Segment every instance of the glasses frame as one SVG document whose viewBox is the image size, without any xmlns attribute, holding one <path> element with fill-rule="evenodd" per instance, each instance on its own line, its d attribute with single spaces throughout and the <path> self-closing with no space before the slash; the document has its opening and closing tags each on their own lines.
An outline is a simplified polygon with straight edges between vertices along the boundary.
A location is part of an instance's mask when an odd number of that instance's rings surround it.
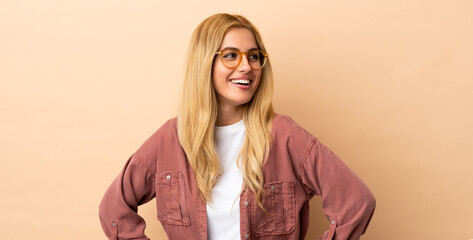
<svg viewBox="0 0 473 240">
<path fill-rule="evenodd" d="M 264 56 L 263 63 L 260 68 L 254 68 L 250 63 L 249 66 L 254 70 L 258 70 L 262 69 L 265 65 L 267 61 L 268 57 L 268 54 L 262 51 L 263 50 L 256 49 L 245 52 L 240 52 L 239 50 L 235 49 L 223 49 L 225 50 L 217 51 L 215 54 L 220 56 L 222 63 L 226 68 L 233 69 L 237 68 L 241 63 L 243 58 L 243 55 L 246 55 L 248 62 L 248 52 L 257 51 L 259 52 Z M 229 50 L 230 50 L 238 52 L 239 56 L 238 62 L 234 67 L 230 67 L 225 64 L 224 59 L 222 55 L 223 52 Z"/>
</svg>

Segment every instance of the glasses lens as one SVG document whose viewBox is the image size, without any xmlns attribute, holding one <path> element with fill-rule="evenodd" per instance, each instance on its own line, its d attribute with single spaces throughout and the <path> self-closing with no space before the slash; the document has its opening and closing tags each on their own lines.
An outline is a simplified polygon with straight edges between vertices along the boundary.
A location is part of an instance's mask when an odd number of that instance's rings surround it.
<svg viewBox="0 0 473 240">
<path fill-rule="evenodd" d="M 230 68 L 234 68 L 235 67 L 239 64 L 240 60 L 240 56 L 237 50 L 228 49 L 223 51 L 221 55 L 224 65 Z"/>
<path fill-rule="evenodd" d="M 265 62 L 265 57 L 262 51 L 258 50 L 253 50 L 249 52 L 248 53 L 248 61 L 253 69 L 261 69 L 263 66 Z"/>
</svg>

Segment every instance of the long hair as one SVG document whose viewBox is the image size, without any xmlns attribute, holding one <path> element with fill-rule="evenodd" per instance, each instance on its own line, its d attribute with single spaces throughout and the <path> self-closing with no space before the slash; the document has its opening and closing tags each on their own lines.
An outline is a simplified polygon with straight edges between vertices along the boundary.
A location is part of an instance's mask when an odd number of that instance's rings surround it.
<svg viewBox="0 0 473 240">
<path fill-rule="evenodd" d="M 259 49 L 266 52 L 260 35 L 255 26 L 242 16 L 226 14 L 216 14 L 209 17 L 199 24 L 192 35 L 187 55 L 183 92 L 178 117 L 178 132 L 179 140 L 186 154 L 195 175 L 197 187 L 201 195 L 206 202 L 211 202 L 211 192 L 221 173 L 219 157 L 216 150 L 214 130 L 217 119 L 217 98 L 212 82 L 212 68 L 215 55 L 226 33 L 233 28 L 247 28 L 253 33 Z M 262 208 L 262 201 L 264 194 L 263 185 L 264 181 L 262 167 L 268 154 L 271 143 L 271 129 L 274 112 L 272 107 L 273 79 L 271 64 L 268 59 L 262 71 L 259 85 L 252 99 L 243 106 L 243 117 L 246 128 L 246 133 L 243 145 L 238 156 L 237 164 L 243 176 L 244 185 L 254 192 L 258 205 Z"/>
</svg>

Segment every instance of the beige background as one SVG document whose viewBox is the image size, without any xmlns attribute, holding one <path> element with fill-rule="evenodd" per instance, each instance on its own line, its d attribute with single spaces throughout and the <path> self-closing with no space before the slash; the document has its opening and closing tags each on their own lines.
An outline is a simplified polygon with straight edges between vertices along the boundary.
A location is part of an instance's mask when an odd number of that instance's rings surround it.
<svg viewBox="0 0 473 240">
<path fill-rule="evenodd" d="M 275 107 L 278 112 L 289 115 L 332 149 L 366 182 L 377 198 L 377 209 L 365 239 L 473 239 L 473 106 L 473 0 L 357 1 L 202 1 L 180 2 L 108 0 L 104 1 L 24 0 L 1 0 L 0 5 L 0 192 L 0 230 L 2 239 L 105 239 L 98 220 L 98 204 L 108 185 L 122 168 L 129 155 L 166 120 L 174 116 L 180 90 L 185 52 L 192 31 L 205 17 L 218 12 L 241 13 L 259 27 L 270 55 L 275 74 Z M 139 210 L 148 222 L 147 234 L 153 239 L 166 239 L 156 218 L 154 200 Z M 320 210 L 320 202 L 316 198 L 311 204 L 313 213 L 308 239 L 317 239 L 328 224 Z"/>
</svg>

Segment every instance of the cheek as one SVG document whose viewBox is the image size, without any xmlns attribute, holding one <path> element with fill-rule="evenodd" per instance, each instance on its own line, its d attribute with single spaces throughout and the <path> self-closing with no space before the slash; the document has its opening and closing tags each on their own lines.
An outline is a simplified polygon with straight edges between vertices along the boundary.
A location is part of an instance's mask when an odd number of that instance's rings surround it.
<svg viewBox="0 0 473 240">
<path fill-rule="evenodd" d="M 222 75 L 220 70 L 219 69 L 218 65 L 214 63 L 212 70 L 212 75 L 211 77 L 214 88 L 219 85 L 220 79 L 222 78 L 221 75 Z"/>
<path fill-rule="evenodd" d="M 255 72 L 255 77 L 258 81 L 258 87 L 260 85 L 261 81 L 261 74 L 262 76 L 261 71 L 257 71 L 259 72 Z"/>
<path fill-rule="evenodd" d="M 227 78 L 232 74 L 233 70 L 229 69 L 225 67 L 221 64 L 215 63 L 212 70 L 212 80 L 214 84 L 219 84 L 221 85 L 226 83 L 227 82 Z"/>
<path fill-rule="evenodd" d="M 213 67 L 212 70 L 212 78 L 216 80 L 217 80 L 225 76 L 225 69 L 222 68 L 221 64 L 218 64 L 220 63 L 214 61 Z"/>
<path fill-rule="evenodd" d="M 217 66 L 215 59 L 212 66 L 211 75 L 212 82 L 214 82 L 214 78 L 217 73 L 216 68 L 217 67 L 216 64 Z"/>
</svg>

